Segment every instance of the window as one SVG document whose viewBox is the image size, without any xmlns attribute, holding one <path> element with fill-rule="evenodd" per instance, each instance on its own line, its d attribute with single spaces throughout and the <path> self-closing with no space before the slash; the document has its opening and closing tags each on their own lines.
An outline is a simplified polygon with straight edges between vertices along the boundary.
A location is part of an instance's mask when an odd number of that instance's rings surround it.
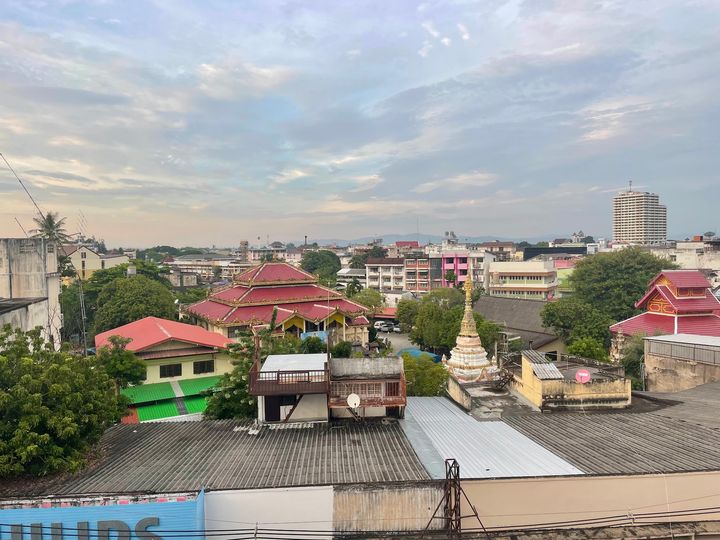
<svg viewBox="0 0 720 540">
<path fill-rule="evenodd" d="M 101 269 L 105 269 L 105 260 L 101 260 Z"/>
<path fill-rule="evenodd" d="M 182 364 L 177 364 L 160 365 L 160 378 L 176 377 L 182 375 Z"/>
<path fill-rule="evenodd" d="M 197 361 L 193 363 L 193 373 L 196 374 L 213 373 L 215 370 L 214 363 L 214 359 L 203 361 Z"/>
<path fill-rule="evenodd" d="M 87 253 L 85 252 L 81 252 L 81 259 L 86 259 Z"/>
</svg>

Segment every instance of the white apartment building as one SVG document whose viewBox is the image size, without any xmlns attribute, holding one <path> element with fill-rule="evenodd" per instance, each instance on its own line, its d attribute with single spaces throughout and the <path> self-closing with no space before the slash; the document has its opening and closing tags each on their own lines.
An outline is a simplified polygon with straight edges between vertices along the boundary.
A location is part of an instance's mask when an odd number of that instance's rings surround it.
<svg viewBox="0 0 720 540">
<path fill-rule="evenodd" d="M 60 276 L 55 245 L 40 238 L 9 238 L 0 240 L 0 328 L 5 324 L 27 331 L 39 326 L 43 328 L 44 337 L 58 349 L 60 345 L 60 334 L 63 322 L 59 301 L 60 287 Z"/>
<path fill-rule="evenodd" d="M 665 206 L 659 204 L 659 195 L 647 192 L 638 192 L 631 189 L 617 194 L 613 201 L 613 241 L 620 243 L 646 245 L 661 244 L 666 242 L 667 236 L 667 211 Z"/>
<path fill-rule="evenodd" d="M 390 292 L 395 291 L 403 291 L 405 286 L 404 279 L 404 260 L 400 258 L 371 259 L 367 260 L 365 267 L 366 273 L 367 288 Z"/>
<path fill-rule="evenodd" d="M 553 261 L 529 260 L 528 261 L 496 262 L 491 262 L 489 266 L 489 294 L 493 296 L 499 296 L 526 299 L 546 300 L 555 296 L 558 284 L 557 273 L 554 267 Z"/>
</svg>

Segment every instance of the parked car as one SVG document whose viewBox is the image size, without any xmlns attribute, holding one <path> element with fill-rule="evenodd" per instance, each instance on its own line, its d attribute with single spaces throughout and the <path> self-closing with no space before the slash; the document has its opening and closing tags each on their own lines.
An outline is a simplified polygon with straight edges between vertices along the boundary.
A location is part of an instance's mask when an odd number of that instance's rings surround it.
<svg viewBox="0 0 720 540">
<path fill-rule="evenodd" d="M 393 327 L 393 332 L 396 333 L 401 333 L 401 329 L 399 324 L 394 324 Z"/>
<path fill-rule="evenodd" d="M 391 323 L 386 322 L 380 327 L 380 331 L 385 332 L 393 332 L 393 327 L 395 326 Z"/>
<path fill-rule="evenodd" d="M 379 330 L 382 326 L 386 324 L 386 322 L 384 321 L 375 321 L 374 325 L 372 326 L 377 330 Z"/>
</svg>

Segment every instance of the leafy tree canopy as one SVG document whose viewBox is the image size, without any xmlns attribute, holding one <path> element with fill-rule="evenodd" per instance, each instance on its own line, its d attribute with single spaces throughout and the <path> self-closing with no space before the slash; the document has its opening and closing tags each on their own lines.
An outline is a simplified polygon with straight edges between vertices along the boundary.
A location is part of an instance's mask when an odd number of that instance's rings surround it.
<svg viewBox="0 0 720 540">
<path fill-rule="evenodd" d="M 348 341 L 339 341 L 332 349 L 332 356 L 335 358 L 350 358 L 352 351 L 352 344 Z"/>
<path fill-rule="evenodd" d="M 414 358 L 405 352 L 402 356 L 403 360 L 407 387 L 407 395 L 412 396 L 438 396 L 443 394 L 446 387 L 448 376 L 448 372 L 442 364 L 435 363 L 430 355 L 422 354 L 418 357 Z"/>
<path fill-rule="evenodd" d="M 319 337 L 315 336 L 309 336 L 303 340 L 300 346 L 300 352 L 304 354 L 311 354 L 322 353 L 326 352 L 326 346 L 324 342 Z"/>
<path fill-rule="evenodd" d="M 144 361 L 136 357 L 134 353 L 126 348 L 131 341 L 131 339 L 118 336 L 109 336 L 110 345 L 103 346 L 97 351 L 96 360 L 98 365 L 103 368 L 110 378 L 114 380 L 117 389 L 139 384 L 146 379 L 146 366 Z"/>
<path fill-rule="evenodd" d="M 111 379 L 103 369 L 98 369 L 93 358 L 74 357 L 64 352 L 55 352 L 51 345 L 43 341 L 39 329 L 25 333 L 19 330 L 13 330 L 7 325 L 0 332 L 0 478 L 24 474 L 43 475 L 58 471 L 77 470 L 83 465 L 86 453 L 99 439 L 105 429 L 118 421 L 125 413 L 126 399 L 116 397 Z"/>
<path fill-rule="evenodd" d="M 622 354 L 621 363 L 625 369 L 625 375 L 631 378 L 633 389 L 638 390 L 644 389 L 642 377 L 642 370 L 644 355 L 644 335 L 636 335 L 628 338 L 623 347 Z"/>
<path fill-rule="evenodd" d="M 335 283 L 337 273 L 341 268 L 340 258 L 334 253 L 328 250 L 320 250 L 316 251 L 304 251 L 301 263 L 301 268 L 318 276 L 323 283 Z"/>
<path fill-rule="evenodd" d="M 619 251 L 597 254 L 580 260 L 569 278 L 569 283 L 575 292 L 575 297 L 603 312 L 614 321 L 619 321 L 637 314 L 634 304 L 645 292 L 650 279 L 664 269 L 678 268 L 674 264 L 643 251 L 639 248 L 628 248 Z"/>
<path fill-rule="evenodd" d="M 383 307 L 385 303 L 383 295 L 379 291 L 372 289 L 364 289 L 360 291 L 353 297 L 353 301 L 372 309 Z"/>
<path fill-rule="evenodd" d="M 580 357 L 593 359 L 605 362 L 609 359 L 607 351 L 603 343 L 595 338 L 589 337 L 583 337 L 574 341 L 568 348 L 569 353 Z"/>
<path fill-rule="evenodd" d="M 405 332 L 410 331 L 414 325 L 420 306 L 420 301 L 416 300 L 404 299 L 398 302 L 397 307 L 396 318 Z"/>
<path fill-rule="evenodd" d="M 592 305 L 581 300 L 577 296 L 565 298 L 546 304 L 542 312 L 543 325 L 553 329 L 553 332 L 567 343 L 571 344 L 578 339 L 589 338 L 596 340 L 604 346 L 609 346 L 610 338 L 609 326 L 614 322 L 610 317 Z"/>
<path fill-rule="evenodd" d="M 465 298 L 463 291 L 453 288 L 439 288 L 431 291 L 422 297 L 421 302 L 424 303 L 433 303 L 439 306 L 449 308 L 457 306 L 464 306 Z"/>
<path fill-rule="evenodd" d="M 362 290 L 362 286 L 357 278 L 353 278 L 351 282 L 347 286 L 345 290 L 345 295 L 349 298 L 353 298 L 356 294 Z"/>
<path fill-rule="evenodd" d="M 376 245 L 367 251 L 353 256 L 350 262 L 350 268 L 359 269 L 364 269 L 368 259 L 372 258 L 375 259 L 384 259 L 387 255 L 387 249 Z"/>
<path fill-rule="evenodd" d="M 97 299 L 97 308 L 93 328 L 95 334 L 150 316 L 171 319 L 175 317 L 176 308 L 172 292 L 160 283 L 142 275 L 118 278 L 103 287 Z"/>
</svg>

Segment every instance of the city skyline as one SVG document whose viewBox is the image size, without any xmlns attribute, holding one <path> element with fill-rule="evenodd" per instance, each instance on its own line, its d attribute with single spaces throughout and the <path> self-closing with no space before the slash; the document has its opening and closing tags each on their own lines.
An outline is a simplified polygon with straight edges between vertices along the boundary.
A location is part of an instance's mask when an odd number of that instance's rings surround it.
<svg viewBox="0 0 720 540">
<path fill-rule="evenodd" d="M 720 111 L 717 106 L 720 4 L 699 0 L 640 2 L 558 2 L 550 5 L 519 1 L 391 3 L 141 3 L 85 2 L 47 3 L 9 2 L 0 7 L 0 89 L 0 148 L 44 209 L 67 217 L 70 233 L 81 228 L 113 245 L 236 245 L 240 239 L 358 238 L 391 233 L 414 234 L 419 219 L 423 235 L 455 230 L 458 234 L 520 239 L 569 234 L 578 229 L 611 239 L 612 197 L 632 180 L 636 189 L 659 194 L 668 211 L 668 237 L 679 239 L 719 227 L 710 190 L 717 185 L 718 156 L 713 142 Z M 10 173 L 0 170 L 0 236 L 23 236 L 15 220 L 32 229 L 33 206 Z"/>
</svg>

